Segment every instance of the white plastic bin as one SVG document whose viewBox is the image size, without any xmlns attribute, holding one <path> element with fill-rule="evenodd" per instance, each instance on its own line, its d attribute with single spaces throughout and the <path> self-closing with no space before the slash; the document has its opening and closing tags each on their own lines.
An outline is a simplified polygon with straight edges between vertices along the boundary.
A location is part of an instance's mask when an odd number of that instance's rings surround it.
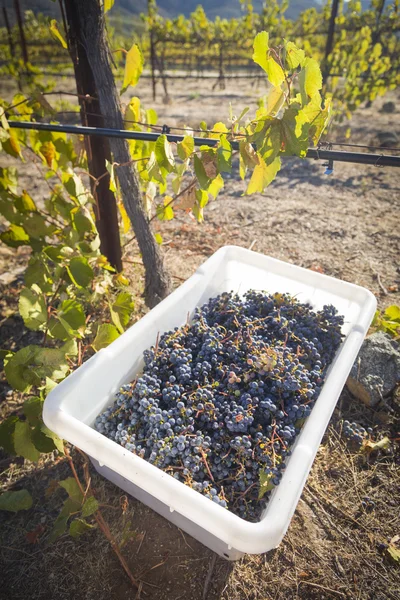
<svg viewBox="0 0 400 600">
<path fill-rule="evenodd" d="M 85 451 L 91 458 L 96 470 L 125 491 L 135 497 L 220 555 L 232 560 L 240 558 L 243 553 L 258 554 L 275 548 L 281 541 L 289 525 L 319 445 L 341 391 L 371 322 L 376 308 L 376 298 L 366 289 L 235 246 L 226 246 L 215 253 L 183 284 L 162 302 L 109 346 L 99 352 L 57 386 L 45 400 L 43 417 L 47 426 L 61 437 Z M 154 343 L 158 334 L 185 323 L 189 313 L 215 295 L 232 290 L 240 294 L 250 289 L 265 290 L 269 292 L 287 292 L 319 309 L 326 304 L 333 304 L 346 319 L 343 331 L 346 336 L 331 366 L 319 397 L 296 442 L 279 486 L 273 492 L 260 522 L 250 523 L 233 514 L 94 430 L 93 425 L 96 416 L 113 402 L 113 397 L 121 385 L 130 381 L 142 370 L 142 352 Z"/>
</svg>

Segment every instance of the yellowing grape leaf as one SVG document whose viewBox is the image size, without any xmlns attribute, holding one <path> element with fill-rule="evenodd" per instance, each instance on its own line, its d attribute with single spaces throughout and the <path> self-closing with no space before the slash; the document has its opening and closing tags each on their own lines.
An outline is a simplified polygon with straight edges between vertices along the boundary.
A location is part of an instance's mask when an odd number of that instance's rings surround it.
<svg viewBox="0 0 400 600">
<path fill-rule="evenodd" d="M 280 158 L 276 157 L 268 166 L 262 158 L 258 153 L 258 163 L 255 167 L 245 194 L 249 195 L 258 192 L 263 192 L 266 187 L 272 182 L 280 168 L 281 164 Z"/>
<path fill-rule="evenodd" d="M 267 100 L 266 115 L 276 116 L 283 104 L 285 98 L 283 90 L 279 87 L 275 87 L 269 92 Z"/>
<path fill-rule="evenodd" d="M 53 164 L 53 160 L 55 159 L 56 155 L 56 149 L 54 143 L 51 141 L 47 141 L 42 144 L 39 149 L 40 152 L 43 156 L 48 167 L 51 168 Z"/>
<path fill-rule="evenodd" d="M 275 87 L 279 87 L 285 79 L 285 75 L 282 68 L 271 55 L 268 44 L 269 36 L 267 32 L 261 31 L 255 38 L 253 46 L 254 52 L 252 57 L 254 61 L 261 66 L 266 73 L 271 84 Z"/>
<path fill-rule="evenodd" d="M 286 62 L 290 70 L 291 69 L 296 69 L 300 65 L 302 65 L 305 58 L 305 54 L 304 50 L 298 48 L 294 43 L 289 41 L 290 42 L 285 42 L 286 58 Z"/>
<path fill-rule="evenodd" d="M 126 56 L 125 68 L 123 84 L 121 91 L 121 95 L 130 86 L 134 87 L 137 83 L 143 70 L 143 66 L 144 62 L 142 52 L 137 44 L 133 44 Z"/>
<path fill-rule="evenodd" d="M 104 13 L 108 12 L 113 6 L 114 4 L 114 0 L 104 0 Z"/>
<path fill-rule="evenodd" d="M 299 80 L 302 100 L 303 104 L 307 104 L 309 98 L 313 98 L 319 91 L 322 87 L 322 76 L 319 64 L 315 59 L 307 57 L 304 61 L 303 66 L 299 75 Z"/>
<path fill-rule="evenodd" d="M 133 123 L 130 121 L 140 121 L 140 99 L 137 97 L 132 97 L 129 103 L 126 108 L 124 117 L 125 119 L 125 128 L 132 128 Z"/>
<path fill-rule="evenodd" d="M 63 48 L 67 49 L 67 44 L 59 30 L 58 27 L 57 20 L 53 19 L 50 24 L 50 30 L 53 35 L 61 44 Z"/>
</svg>

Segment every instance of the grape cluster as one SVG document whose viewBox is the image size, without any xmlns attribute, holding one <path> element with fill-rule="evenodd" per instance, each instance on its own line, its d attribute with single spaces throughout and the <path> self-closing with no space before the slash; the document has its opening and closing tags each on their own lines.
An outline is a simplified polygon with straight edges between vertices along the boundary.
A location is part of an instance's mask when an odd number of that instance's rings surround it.
<svg viewBox="0 0 400 600">
<path fill-rule="evenodd" d="M 134 381 L 123 386 L 116 395 L 114 404 L 96 418 L 95 429 L 202 494 L 221 506 L 250 521 L 258 521 L 272 488 L 279 484 L 292 445 L 319 394 L 326 371 L 342 340 L 341 328 L 343 319 L 333 306 L 325 306 L 318 313 L 289 295 L 250 291 L 241 297 L 233 293 L 223 293 L 195 310 L 192 322 L 163 334 L 155 345 L 144 352 L 144 372 Z"/>
<path fill-rule="evenodd" d="M 367 429 L 355 422 L 350 422 L 346 419 L 343 423 L 342 433 L 346 440 L 347 440 L 360 448 L 363 442 L 367 437 L 373 433 L 372 427 Z"/>
</svg>

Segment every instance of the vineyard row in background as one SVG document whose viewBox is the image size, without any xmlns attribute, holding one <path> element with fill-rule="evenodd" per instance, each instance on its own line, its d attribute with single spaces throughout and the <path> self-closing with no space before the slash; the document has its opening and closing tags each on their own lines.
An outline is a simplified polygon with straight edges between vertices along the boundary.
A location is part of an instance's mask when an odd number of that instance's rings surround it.
<svg viewBox="0 0 400 600">
<path fill-rule="evenodd" d="M 168 80 L 178 78 L 212 78 L 216 80 L 215 85 L 223 89 L 227 78 L 248 78 L 259 82 L 262 75 L 252 60 L 252 39 L 260 30 L 268 30 L 272 45 L 279 45 L 286 37 L 322 63 L 324 79 L 330 77 L 332 90 L 344 88 L 343 79 L 357 78 L 361 81 L 358 95 L 352 99 L 357 105 L 366 98 L 372 100 L 379 94 L 398 85 L 400 77 L 400 18 L 397 0 L 387 5 L 384 0 L 373 0 L 369 10 L 363 11 L 360 2 L 351 0 L 345 8 L 342 0 L 329 0 L 321 10 L 307 9 L 295 21 L 284 17 L 289 3 L 280 3 L 276 0 L 266 3 L 260 13 L 254 13 L 251 1 L 242 2 L 243 14 L 241 18 L 209 20 L 200 5 L 188 18 L 181 15 L 173 19 L 162 18 L 154 0 L 148 0 L 148 15 L 142 15 L 142 28 L 132 21 L 132 32 L 129 37 L 121 31 L 120 25 L 113 27 L 112 15 L 108 21 L 108 30 L 112 43 L 117 74 L 122 74 L 125 51 L 129 49 L 133 40 L 140 45 L 148 69 L 144 76 L 152 77 L 153 99 L 156 95 L 157 83 L 161 81 L 165 96 L 169 96 Z M 67 48 L 62 46 L 57 39 L 57 32 L 65 30 L 65 23 L 51 26 L 48 18 L 27 11 L 23 18 L 17 0 L 15 4 L 16 12 L 16 26 L 10 27 L 10 16 L 3 6 L 3 17 L 6 27 L 0 28 L 0 49 L 4 60 L 1 64 L 0 74 L 6 75 L 11 70 L 22 75 L 27 72 L 54 77 L 74 74 Z"/>
</svg>

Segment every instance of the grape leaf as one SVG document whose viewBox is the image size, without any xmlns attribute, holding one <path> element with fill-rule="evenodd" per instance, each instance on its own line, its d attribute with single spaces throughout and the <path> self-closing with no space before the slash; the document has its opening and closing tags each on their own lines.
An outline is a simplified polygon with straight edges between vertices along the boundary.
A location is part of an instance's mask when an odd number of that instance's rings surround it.
<svg viewBox="0 0 400 600">
<path fill-rule="evenodd" d="M 117 328 L 120 333 L 123 333 L 124 329 L 128 324 L 135 306 L 130 293 L 126 292 L 120 292 L 110 307 L 111 317 L 114 324 Z"/>
<path fill-rule="evenodd" d="M 254 61 L 261 66 L 266 73 L 271 84 L 275 87 L 280 86 L 285 79 L 285 75 L 282 68 L 270 54 L 270 50 L 268 45 L 269 35 L 265 30 L 256 35 L 253 46 L 254 52 L 252 57 Z"/>
<path fill-rule="evenodd" d="M 167 172 L 172 172 L 175 167 L 175 160 L 172 152 L 171 147 L 166 135 L 162 135 L 158 137 L 155 146 L 155 155 L 159 166 L 165 168 Z"/>
<path fill-rule="evenodd" d="M 85 517 L 91 516 L 93 514 L 99 509 L 99 505 L 97 500 L 93 496 L 89 496 L 84 503 L 82 509 L 82 516 Z"/>
<path fill-rule="evenodd" d="M 61 44 L 64 49 L 67 49 L 67 44 L 59 30 L 58 27 L 57 21 L 54 19 L 52 19 L 50 25 L 50 30 L 53 35 Z"/>
<path fill-rule="evenodd" d="M 201 160 L 198 156 L 196 153 L 194 156 L 194 168 L 196 176 L 200 186 L 203 190 L 208 188 L 210 184 L 210 180 L 206 173 L 205 168 Z"/>
<path fill-rule="evenodd" d="M 248 195 L 258 192 L 263 192 L 266 187 L 272 182 L 280 168 L 281 164 L 280 158 L 276 157 L 268 166 L 262 157 L 258 153 L 259 163 L 255 167 L 248 186 L 246 192 L 247 196 Z"/>
<path fill-rule="evenodd" d="M 177 151 L 179 156 L 182 160 L 186 160 L 193 153 L 194 147 L 194 140 L 192 136 L 185 136 L 183 140 L 177 144 Z"/>
<path fill-rule="evenodd" d="M 231 145 L 224 134 L 223 136 L 222 134 L 219 145 L 217 149 L 217 158 L 218 168 L 219 172 L 226 172 L 230 173 L 232 168 L 231 157 L 232 159 L 232 149 Z"/>
<path fill-rule="evenodd" d="M 109 344 L 119 337 L 119 333 L 117 329 L 114 325 L 108 323 L 104 323 L 99 326 L 95 339 L 92 344 L 92 346 L 96 352 L 103 348 L 107 347 Z"/>
<path fill-rule="evenodd" d="M 40 288 L 34 284 L 31 289 L 26 287 L 21 290 L 19 301 L 19 312 L 24 321 L 25 326 L 32 330 L 36 331 L 43 328 L 47 321 L 48 316 L 46 303 Z"/>
<path fill-rule="evenodd" d="M 138 45 L 134 43 L 126 56 L 124 76 L 123 85 L 121 90 L 121 94 L 124 93 L 129 86 L 135 87 L 137 83 L 143 70 L 144 61 L 142 53 Z"/>
<path fill-rule="evenodd" d="M 24 414 L 27 418 L 30 424 L 34 426 L 38 424 L 41 418 L 43 406 L 43 400 L 39 397 L 33 396 L 24 401 L 23 410 Z"/>
<path fill-rule="evenodd" d="M 23 228 L 15 224 L 11 224 L 8 229 L 1 233 L 0 236 L 1 241 L 7 245 L 16 248 L 23 245 L 29 245 L 30 241 L 29 237 Z"/>
<path fill-rule="evenodd" d="M 77 482 L 74 477 L 69 477 L 64 480 L 60 481 L 59 484 L 68 494 L 69 498 L 80 505 L 83 499 L 83 494 L 79 487 Z"/>
<path fill-rule="evenodd" d="M 307 57 L 304 61 L 302 68 L 299 75 L 299 81 L 302 100 L 303 105 L 307 104 L 309 98 L 313 98 L 319 91 L 322 87 L 322 76 L 319 64 L 315 59 Z"/>
<path fill-rule="evenodd" d="M 9 454 L 15 454 L 15 450 L 14 445 L 13 436 L 15 428 L 15 425 L 19 420 L 17 416 L 10 416 L 1 423 L 0 424 L 0 446 Z"/>
<path fill-rule="evenodd" d="M 30 195 L 25 191 L 27 190 L 23 190 L 22 194 L 15 199 L 15 205 L 18 211 L 25 213 L 26 212 L 33 212 L 37 211 L 37 208 L 33 200 Z"/>
<path fill-rule="evenodd" d="M 67 268 L 68 273 L 71 279 L 76 286 L 80 288 L 85 288 L 89 286 L 93 279 L 94 275 L 93 271 L 85 257 L 81 256 L 72 258 Z"/>
<path fill-rule="evenodd" d="M 81 519 L 76 518 L 78 519 L 75 519 L 71 522 L 69 530 L 69 534 L 73 537 L 78 537 L 83 534 L 92 529 L 95 528 L 95 525 L 92 525 Z"/>
<path fill-rule="evenodd" d="M 271 472 L 260 471 L 259 476 L 259 486 L 260 484 L 258 499 L 262 499 L 265 494 L 267 492 L 272 490 L 274 486 L 271 482 L 272 476 L 273 478 L 273 473 Z"/>
<path fill-rule="evenodd" d="M 384 312 L 384 317 L 387 318 L 391 321 L 400 322 L 400 307 L 396 305 L 390 305 Z"/>
<path fill-rule="evenodd" d="M 285 98 L 283 90 L 279 87 L 274 87 L 268 94 L 266 110 L 266 114 L 272 116 L 276 116 L 281 108 L 284 102 Z"/>
<path fill-rule="evenodd" d="M 86 316 L 84 312 L 83 307 L 77 300 L 69 299 L 63 301 L 57 313 L 57 318 L 60 322 L 70 337 L 82 337 L 86 322 Z"/>
<path fill-rule="evenodd" d="M 11 491 L 5 492 L 0 495 L 0 510 L 3 510 L 11 512 L 18 512 L 21 510 L 27 510 L 31 508 L 33 503 L 31 495 L 26 489 L 16 491 Z"/>
<path fill-rule="evenodd" d="M 285 59 L 289 69 L 296 69 L 300 65 L 301 67 L 305 58 L 305 54 L 304 50 L 298 48 L 293 42 L 289 42 L 285 41 L 285 45 L 286 55 Z"/>
<path fill-rule="evenodd" d="M 14 436 L 14 446 L 16 454 L 22 456 L 27 459 L 33 462 L 37 462 L 40 458 L 40 454 L 33 444 L 31 438 L 31 430 L 28 422 L 17 421 L 15 425 Z"/>
<path fill-rule="evenodd" d="M 108 12 L 113 6 L 114 4 L 114 0 L 104 0 L 104 13 Z"/>
</svg>

